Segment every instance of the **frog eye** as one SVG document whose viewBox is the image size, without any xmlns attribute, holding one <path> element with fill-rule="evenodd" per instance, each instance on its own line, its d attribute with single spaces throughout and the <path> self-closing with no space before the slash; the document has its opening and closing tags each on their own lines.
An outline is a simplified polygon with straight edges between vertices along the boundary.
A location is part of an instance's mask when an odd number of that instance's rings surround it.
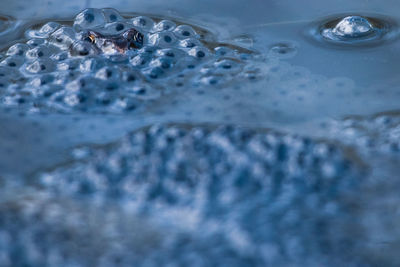
<svg viewBox="0 0 400 267">
<path fill-rule="evenodd" d="M 95 43 L 95 36 L 93 34 L 89 34 L 84 40 L 93 44 Z"/>
<path fill-rule="evenodd" d="M 129 44 L 129 48 L 133 49 L 136 48 L 137 48 L 134 42 L 130 42 Z"/>
<path fill-rule="evenodd" d="M 139 43 L 142 44 L 143 42 L 143 34 L 139 33 L 141 32 L 136 32 L 135 36 L 134 37 L 134 41 Z"/>
</svg>

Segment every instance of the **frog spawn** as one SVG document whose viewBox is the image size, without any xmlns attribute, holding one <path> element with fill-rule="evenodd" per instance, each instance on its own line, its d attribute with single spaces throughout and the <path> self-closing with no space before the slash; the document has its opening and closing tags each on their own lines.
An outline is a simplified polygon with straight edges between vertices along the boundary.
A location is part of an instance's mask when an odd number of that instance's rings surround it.
<svg viewBox="0 0 400 267">
<path fill-rule="evenodd" d="M 39 29 L 31 29 L 26 32 L 27 42 L 13 45 L 4 54 L 4 58 L 0 63 L 0 70 L 4 75 L 0 76 L 0 81 L 3 86 L 0 92 L 0 100 L 3 107 L 20 107 L 29 112 L 45 112 L 53 110 L 59 112 L 87 112 L 118 113 L 135 110 L 162 96 L 167 88 L 169 93 L 173 93 L 176 87 L 192 87 L 208 85 L 221 86 L 236 79 L 244 79 L 239 71 L 250 62 L 252 55 L 242 56 L 243 50 L 238 47 L 230 49 L 218 45 L 215 49 L 208 46 L 206 41 L 190 26 L 176 23 L 170 20 L 156 20 L 143 16 L 125 19 L 115 9 L 86 9 L 76 16 L 72 27 L 53 22 L 46 23 Z M 130 31 L 142 35 L 141 44 L 120 46 Z M 106 70 L 112 69 L 113 75 L 109 77 L 101 75 Z M 224 49 L 231 50 L 228 57 L 217 52 Z M 138 87 L 142 89 L 138 95 L 134 93 Z M 107 101 L 103 101 L 106 94 Z"/>
<path fill-rule="evenodd" d="M 377 152 L 391 156 L 397 156 L 400 152 L 400 116 L 398 112 L 386 113 L 369 116 L 353 116 L 340 120 L 334 120 L 327 124 L 331 137 L 339 139 L 343 142 L 358 147 L 359 150 L 364 153 L 371 153 L 376 154 Z"/>
<path fill-rule="evenodd" d="M 116 143 L 99 148 L 79 147 L 73 153 L 79 161 L 40 175 L 36 181 L 39 188 L 51 195 L 78 199 L 83 203 L 112 204 L 140 217 L 144 216 L 160 223 L 169 222 L 186 233 L 187 239 L 183 247 L 179 236 L 173 236 L 168 247 L 163 249 L 156 258 L 165 256 L 179 265 L 187 253 L 203 260 L 199 266 L 217 265 L 225 261 L 225 256 L 229 254 L 231 266 L 264 266 L 268 263 L 308 262 L 309 266 L 319 263 L 328 255 L 337 257 L 338 262 L 346 257 L 347 251 L 342 250 L 343 243 L 351 247 L 351 242 L 336 228 L 335 218 L 347 218 L 340 200 L 340 195 L 355 190 L 362 174 L 357 163 L 350 158 L 339 148 L 329 144 L 291 135 L 253 130 L 230 126 L 217 127 L 209 126 L 166 125 L 147 128 L 132 133 Z M 327 242 L 330 251 L 324 251 L 319 242 Z M 212 249 L 205 249 L 204 244 L 210 245 Z M 217 249 L 223 254 L 214 254 Z M 303 221 L 304 216 L 310 219 Z"/>
</svg>

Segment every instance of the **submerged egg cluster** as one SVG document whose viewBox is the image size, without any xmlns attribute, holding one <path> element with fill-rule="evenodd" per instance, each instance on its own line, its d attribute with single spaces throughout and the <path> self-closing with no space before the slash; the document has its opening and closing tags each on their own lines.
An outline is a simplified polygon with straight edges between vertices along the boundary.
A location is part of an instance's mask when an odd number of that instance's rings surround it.
<svg viewBox="0 0 400 267">
<path fill-rule="evenodd" d="M 264 267 L 266 263 L 303 262 L 315 263 L 323 260 L 325 255 L 335 255 L 341 259 L 348 256 L 343 248 L 351 249 L 353 239 L 337 230 L 336 219 L 344 217 L 345 211 L 340 199 L 345 193 L 356 189 L 362 173 L 356 162 L 337 146 L 291 135 L 253 130 L 230 126 L 205 126 L 172 125 L 168 126 L 154 126 L 131 133 L 119 142 L 99 148 L 79 147 L 74 152 L 77 162 L 40 175 L 35 183 L 39 188 L 56 197 L 71 197 L 84 203 L 99 205 L 114 205 L 140 217 L 144 216 L 161 224 L 177 227 L 188 235 L 183 244 L 180 236 L 173 236 L 167 248 L 163 249 L 157 257 L 172 260 L 179 266 L 188 253 L 202 260 L 198 266 L 220 265 L 229 254 L 231 266 L 242 266 L 247 264 Z M 32 231 L 27 225 L 27 231 Z"/>
<path fill-rule="evenodd" d="M 364 152 L 379 152 L 391 155 L 398 155 L 400 152 L 400 115 L 396 113 L 393 114 L 389 113 L 387 114 L 379 114 L 375 116 L 358 117 L 356 116 L 347 118 L 343 120 L 338 120 L 332 121 L 329 125 L 329 131 L 333 138 L 339 138 L 342 142 L 350 144 L 359 148 Z"/>
<path fill-rule="evenodd" d="M 239 74 L 241 70 L 252 56 L 250 51 L 238 47 L 216 43 L 212 34 L 200 28 L 198 32 L 192 26 L 169 20 L 154 19 L 144 16 L 124 18 L 115 9 L 86 9 L 76 16 L 72 27 L 54 22 L 48 22 L 37 29 L 33 28 L 26 32 L 27 42 L 14 44 L 3 53 L 3 58 L 0 63 L 0 102 L 3 107 L 17 106 L 31 112 L 54 110 L 61 112 L 73 112 L 77 111 L 118 113 L 133 110 L 159 97 L 166 91 L 171 92 L 180 87 L 196 87 L 204 84 L 217 86 L 236 79 L 246 78 L 245 73 Z"/>
</svg>

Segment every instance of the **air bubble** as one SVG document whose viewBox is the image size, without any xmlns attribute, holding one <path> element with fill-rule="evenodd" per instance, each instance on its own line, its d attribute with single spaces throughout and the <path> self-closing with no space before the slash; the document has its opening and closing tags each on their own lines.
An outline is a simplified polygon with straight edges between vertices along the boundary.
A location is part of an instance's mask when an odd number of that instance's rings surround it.
<svg viewBox="0 0 400 267">
<path fill-rule="evenodd" d="M 350 15 L 329 20 L 322 23 L 322 26 L 319 25 L 318 32 L 314 33 L 315 37 L 333 43 L 349 45 L 366 44 L 374 44 L 383 39 L 388 39 L 393 37 L 396 33 L 395 28 L 396 24 L 392 21 L 385 19 L 364 16 L 356 15 Z"/>
<path fill-rule="evenodd" d="M 335 27 L 332 31 L 332 33 L 338 36 L 345 38 L 356 38 L 366 36 L 372 33 L 374 29 L 370 22 L 366 18 L 358 16 L 350 16 L 343 18 Z"/>
</svg>

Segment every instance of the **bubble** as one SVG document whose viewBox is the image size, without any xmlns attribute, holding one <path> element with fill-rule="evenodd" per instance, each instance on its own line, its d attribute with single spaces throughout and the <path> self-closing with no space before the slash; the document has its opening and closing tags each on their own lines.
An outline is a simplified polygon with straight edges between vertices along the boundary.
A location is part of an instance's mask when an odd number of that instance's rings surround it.
<svg viewBox="0 0 400 267">
<path fill-rule="evenodd" d="M 83 10 L 82 12 L 77 15 L 74 21 L 74 27 L 78 29 L 78 30 L 87 29 L 92 29 L 94 28 L 103 26 L 106 22 L 106 20 L 102 11 L 98 9 L 90 8 Z"/>
<path fill-rule="evenodd" d="M 363 17 L 357 16 L 350 16 L 343 18 L 335 27 L 332 31 L 332 33 L 338 36 L 345 38 L 356 38 L 365 36 L 371 34 L 374 30 L 372 25 L 368 20 L 368 19 Z"/>
<path fill-rule="evenodd" d="M 112 22 L 123 21 L 124 19 L 119 13 L 118 11 L 112 8 L 104 8 L 100 10 L 103 12 L 106 22 Z"/>
<path fill-rule="evenodd" d="M 323 40 L 333 43 L 348 45 L 367 44 L 374 44 L 384 39 L 392 39 L 396 33 L 396 23 L 388 19 L 387 19 L 356 15 L 348 15 L 346 16 L 329 20 L 322 23 L 318 30 L 319 31 L 315 37 L 318 39 L 319 34 Z"/>
</svg>

